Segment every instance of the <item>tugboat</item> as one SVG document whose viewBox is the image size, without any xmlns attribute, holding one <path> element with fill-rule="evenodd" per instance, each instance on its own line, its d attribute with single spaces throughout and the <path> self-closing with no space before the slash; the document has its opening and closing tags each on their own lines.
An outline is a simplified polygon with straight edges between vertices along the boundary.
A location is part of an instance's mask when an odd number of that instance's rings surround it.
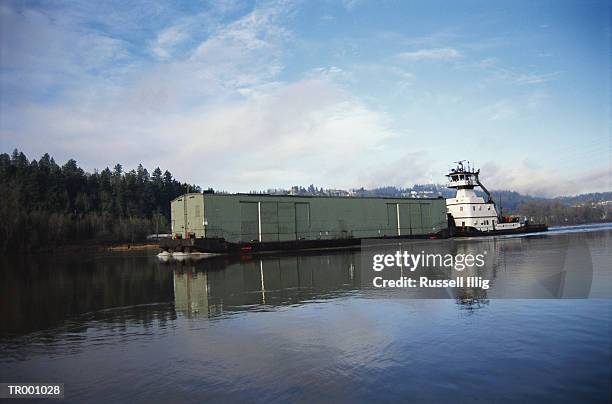
<svg viewBox="0 0 612 404">
<path fill-rule="evenodd" d="M 448 180 L 447 188 L 457 189 L 455 197 L 446 199 L 447 212 L 449 228 L 451 237 L 465 237 L 499 235 L 530 233 L 548 231 L 547 226 L 543 224 L 532 224 L 527 219 L 522 220 L 517 217 L 504 217 L 498 211 L 491 194 L 479 179 L 480 170 L 470 167 L 469 161 L 463 160 L 454 162 L 458 165 L 447 174 Z M 486 200 L 476 194 L 474 190 L 478 185 L 486 195 Z"/>
</svg>

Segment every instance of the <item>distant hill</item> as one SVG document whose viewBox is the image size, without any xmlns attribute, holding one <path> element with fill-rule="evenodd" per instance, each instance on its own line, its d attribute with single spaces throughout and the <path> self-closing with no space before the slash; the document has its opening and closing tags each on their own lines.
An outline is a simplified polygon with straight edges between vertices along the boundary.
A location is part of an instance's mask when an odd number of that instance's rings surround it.
<svg viewBox="0 0 612 404">
<path fill-rule="evenodd" d="M 317 195 L 334 195 L 359 196 L 372 197 L 376 196 L 383 197 L 437 197 L 450 198 L 454 196 L 456 191 L 440 184 L 415 184 L 414 186 L 405 188 L 393 186 L 384 186 L 371 189 L 362 188 L 350 190 L 326 189 L 321 188 L 311 185 L 307 187 L 299 186 L 294 186 L 290 190 L 278 189 L 270 189 L 265 193 L 280 194 Z M 538 197 L 522 194 L 516 191 L 504 190 L 492 190 L 491 193 L 496 204 L 502 207 L 506 213 L 516 213 L 522 204 L 533 201 L 541 201 L 558 202 L 564 205 L 573 206 L 587 203 L 591 203 L 607 201 L 612 201 L 612 192 L 594 193 L 581 194 L 572 196 L 565 196 L 553 198 Z M 480 190 L 476 190 L 477 195 L 485 197 L 485 193 Z"/>
<path fill-rule="evenodd" d="M 494 190 L 490 192 L 497 206 L 503 215 L 517 215 L 526 217 L 533 221 L 546 223 L 550 225 L 563 225 L 604 222 L 612 220 L 612 192 L 598 193 L 593 193 L 553 198 L 536 197 L 507 190 Z M 367 197 L 412 197 L 416 198 L 435 197 L 451 198 L 457 192 L 439 184 L 417 184 L 411 187 L 404 188 L 392 186 L 386 186 L 369 189 L 362 188 L 350 190 L 327 189 L 319 188 L 311 184 L 309 187 L 295 186 L 289 190 L 277 189 L 270 189 L 266 193 L 278 194 Z M 485 196 L 484 192 L 477 189 L 476 193 L 480 196 Z"/>
<path fill-rule="evenodd" d="M 593 193 L 581 194 L 573 196 L 565 196 L 554 198 L 560 202 L 565 204 L 572 205 L 582 204 L 592 202 L 597 202 L 612 201 L 612 192 L 605 192 L 601 193 L 597 192 L 598 193 Z"/>
</svg>

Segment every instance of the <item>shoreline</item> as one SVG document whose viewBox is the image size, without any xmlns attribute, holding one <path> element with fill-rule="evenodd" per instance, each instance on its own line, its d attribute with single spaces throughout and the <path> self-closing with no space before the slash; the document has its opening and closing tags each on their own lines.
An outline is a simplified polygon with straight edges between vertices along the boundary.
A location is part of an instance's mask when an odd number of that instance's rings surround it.
<svg viewBox="0 0 612 404">
<path fill-rule="evenodd" d="M 76 253 L 80 252 L 84 253 L 97 252 L 119 252 L 142 251 L 150 251 L 159 249 L 159 244 L 148 241 L 140 242 L 119 242 L 115 243 L 111 242 L 102 242 L 98 243 L 92 242 L 85 242 L 81 244 L 69 244 L 56 246 L 42 247 L 38 249 L 33 249 L 25 251 L 6 251 L 3 253 L 7 255 L 20 254 L 53 254 Z M 560 226 L 553 226 L 549 227 L 549 232 L 554 233 L 559 230 L 563 230 L 575 228 L 579 229 L 586 226 L 606 227 L 612 224 L 612 222 L 598 222 L 594 223 L 579 224 Z"/>
<path fill-rule="evenodd" d="M 145 242 L 147 243 L 124 243 L 105 247 L 104 250 L 107 251 L 144 251 L 148 250 L 159 249 L 159 245 L 155 243 Z"/>
<path fill-rule="evenodd" d="M 8 255 L 31 254 L 63 254 L 82 253 L 105 252 L 120 252 L 143 251 L 158 250 L 160 246 L 156 243 L 153 243 L 149 241 L 144 242 L 124 243 L 95 243 L 69 244 L 57 246 L 42 247 L 37 249 L 33 249 L 24 251 L 4 252 Z"/>
</svg>

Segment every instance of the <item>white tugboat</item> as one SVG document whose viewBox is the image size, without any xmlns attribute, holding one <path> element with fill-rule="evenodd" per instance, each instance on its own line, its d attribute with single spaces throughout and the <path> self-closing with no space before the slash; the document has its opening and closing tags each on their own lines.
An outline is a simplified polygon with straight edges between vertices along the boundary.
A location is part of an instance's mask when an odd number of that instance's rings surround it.
<svg viewBox="0 0 612 404">
<path fill-rule="evenodd" d="M 546 231 L 547 227 L 542 224 L 531 224 L 527 221 L 522 221 L 518 218 L 502 217 L 501 212 L 497 212 L 496 206 L 490 193 L 479 180 L 480 170 L 476 170 L 463 160 L 456 162 L 457 166 L 446 175 L 449 181 L 447 186 L 457 190 L 455 197 L 446 199 L 447 211 L 452 236 L 468 236 L 525 233 Z M 486 200 L 476 194 L 474 189 L 478 185 L 486 194 Z"/>
</svg>

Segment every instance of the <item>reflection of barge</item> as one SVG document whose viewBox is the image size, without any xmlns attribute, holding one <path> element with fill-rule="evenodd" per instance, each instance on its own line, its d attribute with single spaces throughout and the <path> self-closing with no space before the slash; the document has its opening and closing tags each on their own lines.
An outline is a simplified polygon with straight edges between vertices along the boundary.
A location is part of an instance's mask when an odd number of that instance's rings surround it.
<svg viewBox="0 0 612 404">
<path fill-rule="evenodd" d="M 457 167 L 449 175 L 449 187 L 457 189 L 456 197 L 445 200 L 441 198 L 392 198 L 301 196 L 279 196 L 275 195 L 194 193 L 180 196 L 171 202 L 172 238 L 160 240 L 160 249 L 170 253 L 183 253 L 196 252 L 230 254 L 246 254 L 262 252 L 338 248 L 357 246 L 365 239 L 421 239 L 526 233 L 546 230 L 546 226 L 500 217 L 489 193 L 480 182 L 478 177 L 479 171 L 464 169 L 463 162 L 459 162 Z M 480 186 L 488 196 L 487 201 L 475 194 L 474 186 Z"/>
</svg>

